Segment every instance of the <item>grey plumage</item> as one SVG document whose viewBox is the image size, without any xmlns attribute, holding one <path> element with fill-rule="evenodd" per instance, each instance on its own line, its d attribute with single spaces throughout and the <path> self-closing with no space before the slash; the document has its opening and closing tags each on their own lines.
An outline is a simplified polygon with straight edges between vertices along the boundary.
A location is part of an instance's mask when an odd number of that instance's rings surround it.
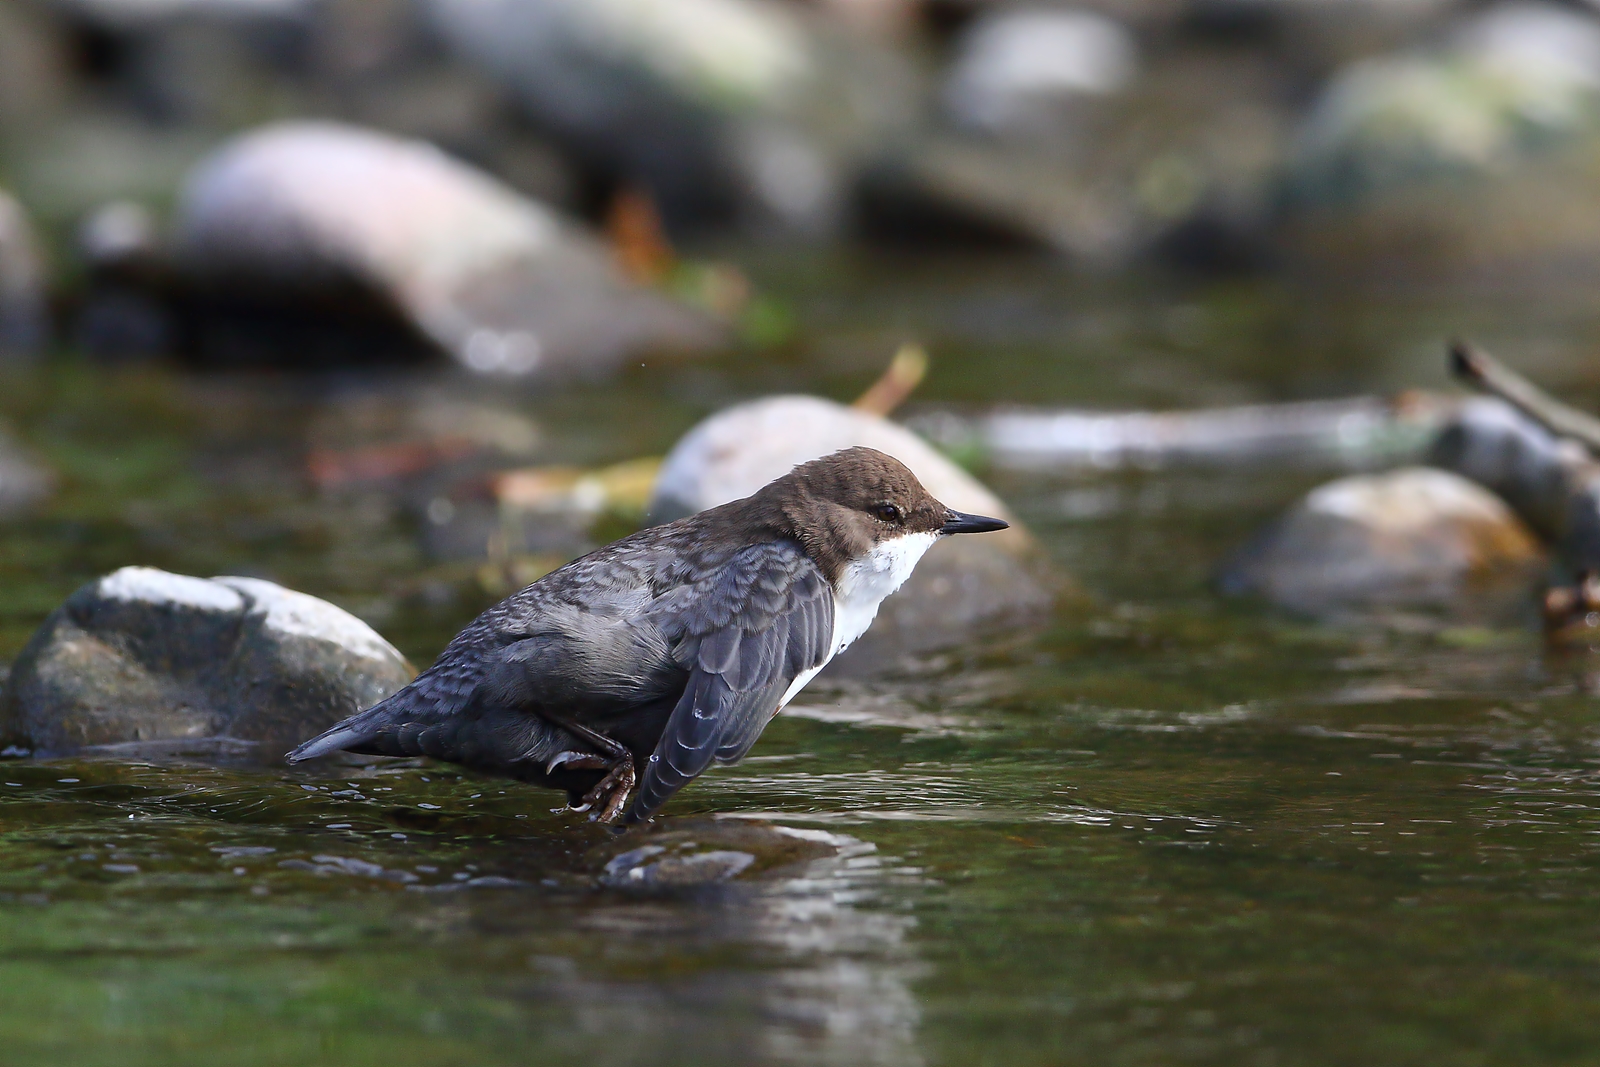
<svg viewBox="0 0 1600 1067">
<path fill-rule="evenodd" d="M 704 527 L 716 517 L 708 512 L 654 531 L 644 531 L 575 561 L 485 612 L 451 642 L 434 665 L 398 693 L 297 748 L 289 757 L 296 762 L 340 750 L 395 756 L 425 755 L 568 790 L 576 800 L 602 776 L 594 770 L 550 771 L 544 765 L 561 752 L 585 750 L 586 743 L 529 711 L 542 707 L 578 721 L 626 745 L 644 770 L 639 793 L 627 815 L 630 822 L 650 817 L 670 796 L 714 761 L 731 762 L 743 756 L 760 734 L 785 689 L 799 673 L 824 662 L 834 625 L 827 581 L 794 540 L 749 544 L 732 554 L 704 542 Z"/>
<path fill-rule="evenodd" d="M 648 820 L 673 794 L 712 764 L 735 762 L 751 748 L 797 678 L 822 666 L 836 651 L 837 586 L 848 567 L 879 543 L 899 536 L 1000 528 L 1004 523 L 952 512 L 932 498 L 898 461 L 869 449 L 853 449 L 799 467 L 749 498 L 632 535 L 570 563 L 484 612 L 453 639 L 433 665 L 402 690 L 290 752 L 292 763 L 340 750 L 392 756 L 426 755 L 560 789 L 610 819 L 643 769 L 626 821 Z"/>
</svg>

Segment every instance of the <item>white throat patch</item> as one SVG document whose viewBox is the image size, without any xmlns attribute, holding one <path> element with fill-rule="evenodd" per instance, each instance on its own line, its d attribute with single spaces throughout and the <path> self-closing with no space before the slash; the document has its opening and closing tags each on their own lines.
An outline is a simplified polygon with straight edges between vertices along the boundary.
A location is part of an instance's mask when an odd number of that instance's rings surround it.
<svg viewBox="0 0 1600 1067">
<path fill-rule="evenodd" d="M 909 534 L 881 542 L 864 556 L 847 564 L 838 582 L 833 654 L 841 652 L 861 636 L 874 620 L 882 601 L 900 587 L 910 576 L 919 560 L 939 537 L 935 532 Z"/>
<path fill-rule="evenodd" d="M 936 532 L 909 534 L 877 544 L 867 555 L 848 564 L 842 573 L 836 589 L 833 640 L 828 656 L 823 663 L 798 675 L 782 698 L 777 710 L 781 710 L 834 656 L 840 653 L 864 633 L 873 621 L 883 600 L 898 589 L 908 578 L 923 555 L 940 538 Z"/>
</svg>

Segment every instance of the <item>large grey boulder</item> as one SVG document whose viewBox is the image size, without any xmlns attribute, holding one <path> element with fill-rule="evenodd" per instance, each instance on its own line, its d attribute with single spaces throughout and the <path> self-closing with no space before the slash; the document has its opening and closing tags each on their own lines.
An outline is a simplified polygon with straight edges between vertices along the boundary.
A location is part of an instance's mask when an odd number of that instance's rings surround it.
<svg viewBox="0 0 1600 1067">
<path fill-rule="evenodd" d="M 444 351 L 473 373 L 503 376 L 601 376 L 640 351 L 702 351 L 721 343 L 722 329 L 705 315 L 664 295 L 626 280 L 606 247 L 578 225 L 426 143 L 328 122 L 287 122 L 258 129 L 227 144 L 195 169 L 182 190 L 176 210 L 176 244 L 180 264 L 211 310 L 201 331 L 203 354 L 224 361 L 294 358 L 294 343 L 281 330 L 294 315 L 313 323 L 306 336 L 346 350 L 345 358 L 382 359 L 385 347 L 400 352 L 409 340 Z M 371 350 L 350 352 L 351 342 L 329 324 L 352 328 Z"/>
<path fill-rule="evenodd" d="M 659 523 L 749 495 L 798 464 L 852 446 L 868 446 L 894 456 L 906 464 L 938 499 L 958 510 L 1007 518 L 1013 528 L 999 533 L 944 539 L 931 549 L 903 588 L 884 602 L 872 627 L 838 662 L 838 670 L 864 672 L 892 665 L 901 657 L 945 648 L 1043 616 L 1065 585 L 1030 534 L 995 495 L 912 432 L 879 417 L 815 397 L 781 395 L 740 405 L 711 416 L 687 433 L 667 455 L 652 494 L 649 517 Z"/>
<path fill-rule="evenodd" d="M 0 732 L 7 744 L 53 754 L 89 746 L 221 738 L 258 742 L 261 757 L 273 759 L 296 743 L 401 688 L 416 673 L 397 650 L 363 622 L 327 602 L 259 579 L 228 577 L 206 580 L 143 567 L 126 567 L 82 587 L 49 616 L 15 662 L 0 708 Z"/>
<path fill-rule="evenodd" d="M 1222 572 L 1219 583 L 1226 593 L 1258 595 L 1285 609 L 1315 616 L 1332 616 L 1378 608 L 1443 609 L 1464 604 L 1473 593 L 1510 590 L 1524 595 L 1544 560 L 1536 538 L 1501 499 L 1460 475 L 1432 468 L 1412 467 L 1379 474 L 1344 477 L 1316 488 L 1240 552 Z"/>
</svg>

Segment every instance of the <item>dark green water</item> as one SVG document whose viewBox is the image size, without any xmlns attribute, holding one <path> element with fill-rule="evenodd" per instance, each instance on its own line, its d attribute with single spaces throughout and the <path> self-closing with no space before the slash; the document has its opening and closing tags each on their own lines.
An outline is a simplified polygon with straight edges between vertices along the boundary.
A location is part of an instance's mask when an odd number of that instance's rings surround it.
<svg viewBox="0 0 1600 1067">
<path fill-rule="evenodd" d="M 1326 628 L 1215 599 L 1205 581 L 1214 560 L 1328 472 L 1263 469 L 991 478 L 1094 599 L 1024 645 L 978 645 L 908 678 L 814 686 L 741 766 L 708 774 L 673 803 L 671 817 L 746 816 L 843 836 L 843 852 L 705 897 L 645 900 L 582 888 L 572 874 L 601 837 L 530 789 L 426 765 L 295 771 L 80 760 L 0 763 L 0 1062 L 20 1064 L 1085 1064 L 1550 1064 L 1600 1062 L 1600 733 L 1591 662 L 1550 658 L 1532 628 Z M 936 262 L 882 261 L 763 272 L 798 311 L 802 339 L 775 357 L 676 369 L 645 367 L 614 387 L 519 398 L 483 393 L 540 421 L 546 461 L 601 463 L 661 450 L 707 409 L 771 389 L 855 394 L 908 332 L 928 340 L 937 360 L 923 400 L 1173 406 L 1440 385 L 1440 338 L 1469 330 L 1570 396 L 1593 396 L 1600 376 L 1584 359 L 1600 329 L 1570 304 L 1480 293 L 1404 298 L 1251 288 L 1086 290 L 1029 263 L 952 270 Z M 0 536 L 0 657 L 12 656 L 42 616 L 82 580 L 134 561 L 197 574 L 254 572 L 327 597 L 365 616 L 421 662 L 489 599 L 468 566 L 425 560 L 402 510 L 380 494 L 319 496 L 301 475 L 309 425 L 354 397 L 460 385 L 188 378 L 163 371 L 97 373 L 68 363 L 6 381 L 0 411 L 65 478 L 55 504 Z M 487 876 L 526 884 L 441 890 Z"/>
</svg>

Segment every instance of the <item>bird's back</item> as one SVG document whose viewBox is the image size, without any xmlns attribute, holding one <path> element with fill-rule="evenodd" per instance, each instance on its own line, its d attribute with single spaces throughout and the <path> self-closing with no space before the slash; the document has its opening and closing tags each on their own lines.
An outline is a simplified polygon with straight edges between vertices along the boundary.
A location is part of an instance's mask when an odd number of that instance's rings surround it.
<svg viewBox="0 0 1600 1067">
<path fill-rule="evenodd" d="M 542 709 L 608 734 L 644 760 L 653 749 L 688 679 L 688 667 L 675 656 L 696 614 L 661 610 L 662 601 L 692 607 L 695 589 L 715 575 L 730 553 L 704 538 L 709 512 L 621 539 L 569 563 L 482 612 L 451 641 L 432 666 L 397 693 L 297 748 L 289 757 L 296 762 L 337 750 L 386 755 L 426 755 L 522 777 L 543 778 L 540 765 L 574 742 L 536 714 Z"/>
</svg>

